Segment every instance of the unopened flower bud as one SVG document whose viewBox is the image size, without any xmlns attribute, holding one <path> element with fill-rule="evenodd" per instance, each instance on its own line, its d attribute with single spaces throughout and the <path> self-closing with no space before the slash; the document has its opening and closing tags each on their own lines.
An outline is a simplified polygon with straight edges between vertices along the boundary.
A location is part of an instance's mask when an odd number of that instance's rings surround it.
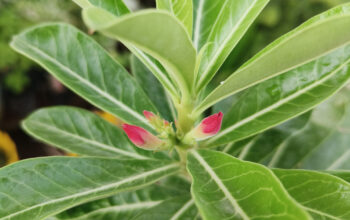
<svg viewBox="0 0 350 220">
<path fill-rule="evenodd" d="M 164 142 L 146 130 L 140 127 L 132 125 L 127 124 L 123 124 L 123 129 L 132 143 L 133 143 L 137 146 L 144 149 L 151 150 L 159 149 L 160 147 L 164 145 Z"/>
<path fill-rule="evenodd" d="M 145 110 L 144 109 L 143 113 L 147 120 L 151 121 L 155 119 L 157 116 L 152 112 Z"/>
<path fill-rule="evenodd" d="M 223 114 L 224 113 L 220 112 L 203 119 L 201 122 L 191 133 L 193 138 L 198 139 L 202 139 L 207 138 L 213 136 L 219 132 L 220 131 L 222 122 Z"/>
</svg>

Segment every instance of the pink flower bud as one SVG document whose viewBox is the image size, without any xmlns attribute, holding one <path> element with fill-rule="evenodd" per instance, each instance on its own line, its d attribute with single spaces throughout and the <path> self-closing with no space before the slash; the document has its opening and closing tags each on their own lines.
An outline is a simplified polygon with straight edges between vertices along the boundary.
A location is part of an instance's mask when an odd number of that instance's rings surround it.
<svg viewBox="0 0 350 220">
<path fill-rule="evenodd" d="M 132 125 L 127 124 L 123 124 L 122 128 L 125 132 L 132 143 L 141 148 L 146 149 L 152 150 L 153 149 L 157 149 L 162 146 L 164 142 L 146 130 L 140 127 Z"/>
<path fill-rule="evenodd" d="M 212 115 L 202 120 L 200 124 L 193 130 L 193 137 L 197 139 L 202 139 L 210 137 L 216 134 L 220 131 L 222 122 L 223 114 L 224 113 L 220 112 L 219 113 Z"/>
<path fill-rule="evenodd" d="M 157 116 L 155 114 L 149 111 L 145 110 L 144 109 L 143 113 L 147 120 L 151 121 Z"/>
</svg>

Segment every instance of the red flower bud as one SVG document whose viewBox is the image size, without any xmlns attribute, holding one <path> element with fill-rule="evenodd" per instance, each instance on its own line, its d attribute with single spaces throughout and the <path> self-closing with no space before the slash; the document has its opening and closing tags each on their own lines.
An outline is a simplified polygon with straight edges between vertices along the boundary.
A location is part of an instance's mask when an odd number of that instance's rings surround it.
<svg viewBox="0 0 350 220">
<path fill-rule="evenodd" d="M 148 150 L 156 149 L 163 145 L 164 142 L 146 130 L 140 127 L 132 125 L 125 124 L 124 123 L 122 127 L 128 137 L 131 141 L 133 143 L 137 146 L 144 149 L 150 149 Z"/>
<path fill-rule="evenodd" d="M 144 109 L 143 113 L 147 120 L 151 121 L 152 120 L 157 116 L 153 113 L 149 111 L 145 110 Z"/>
<path fill-rule="evenodd" d="M 220 112 L 219 113 L 212 115 L 202 120 L 200 124 L 193 130 L 193 137 L 197 139 L 202 139 L 210 137 L 216 134 L 220 131 L 222 122 L 223 114 L 224 113 Z"/>
</svg>

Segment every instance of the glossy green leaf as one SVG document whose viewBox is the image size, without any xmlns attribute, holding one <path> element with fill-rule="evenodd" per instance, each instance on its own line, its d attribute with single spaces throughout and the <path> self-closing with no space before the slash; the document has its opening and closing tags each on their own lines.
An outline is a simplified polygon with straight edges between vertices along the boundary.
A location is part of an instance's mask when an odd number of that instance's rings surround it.
<svg viewBox="0 0 350 220">
<path fill-rule="evenodd" d="M 51 219 L 68 220 L 81 220 L 126 219 L 132 219 L 141 213 L 145 213 L 146 210 L 160 204 L 164 201 L 178 196 L 189 195 L 189 183 L 177 177 L 172 177 L 163 182 L 163 180 L 145 188 L 131 192 L 123 192 L 111 197 L 87 203 L 73 208 L 61 213 L 53 218 Z"/>
<path fill-rule="evenodd" d="M 345 85 L 350 80 L 350 44 L 336 50 L 329 54 L 309 63 L 288 72 L 277 77 L 270 79 L 243 92 L 234 102 L 231 109 L 225 114 L 221 131 L 214 137 L 206 141 L 206 145 L 210 146 L 222 144 L 242 139 L 263 131 L 309 110 L 332 95 Z"/>
<path fill-rule="evenodd" d="M 275 41 L 268 46 L 251 59 L 227 79 L 210 94 L 207 97 L 196 109 L 197 113 L 202 112 L 209 107 L 219 101 L 242 90 L 252 86 L 270 78 L 277 76 L 287 71 L 292 70 L 321 56 L 337 48 L 345 45 L 350 42 L 350 29 L 345 27 L 350 27 L 350 4 L 344 4 L 314 17 L 290 32 Z"/>
<path fill-rule="evenodd" d="M 193 11 L 192 0 L 156 0 L 157 6 L 157 8 L 162 10 L 166 10 L 172 13 L 182 22 L 186 29 L 189 35 L 192 36 L 193 16 Z"/>
<path fill-rule="evenodd" d="M 241 154 L 241 159 L 262 163 L 272 167 L 287 168 L 297 168 L 321 170 L 338 169 L 350 169 L 349 154 L 350 150 L 349 143 L 350 140 L 346 132 L 350 127 L 350 104 L 349 100 L 348 89 L 344 89 L 331 99 L 315 108 L 312 112 L 301 116 L 287 122 L 275 128 L 269 130 L 259 135 L 249 147 L 245 147 Z"/>
<path fill-rule="evenodd" d="M 179 97 L 178 92 L 176 88 L 167 73 L 159 62 L 154 59 L 140 50 L 131 45 L 125 44 L 148 68 L 156 77 L 173 98 L 174 100 Z M 113 15 L 112 19 L 114 19 L 114 16 L 118 16 L 122 15 L 127 14 L 126 7 L 122 1 L 118 0 L 110 0 L 106 1 L 94 0 L 89 0 L 92 2 L 89 4 L 79 4 L 82 8 L 97 7 L 105 10 L 107 14 L 110 13 Z M 88 0 L 82 0 L 89 3 Z M 94 2 L 94 5 L 90 4 Z"/>
<path fill-rule="evenodd" d="M 133 190 L 154 182 L 161 178 L 177 172 L 179 168 L 178 164 L 170 164 L 167 162 L 155 160 L 129 160 L 98 158 L 49 157 L 22 161 L 4 168 L 0 169 L 0 218 L 3 220 L 43 219 L 73 206 L 96 199 L 113 195 L 119 192 Z"/>
<path fill-rule="evenodd" d="M 350 219 L 350 184 L 347 182 L 339 178 L 328 174 L 320 173 L 314 171 L 296 170 L 288 170 L 274 169 L 273 171 L 277 176 L 290 195 L 312 215 L 313 219 L 342 220 Z"/>
<path fill-rule="evenodd" d="M 83 10 L 83 18 L 90 28 L 99 31 L 112 38 L 118 39 L 127 45 L 132 45 L 138 48 L 154 57 L 163 65 L 179 88 L 184 95 L 188 95 L 192 88 L 194 77 L 194 72 L 196 57 L 196 52 L 188 35 L 183 26 L 174 16 L 167 12 L 154 10 L 146 10 L 117 18 L 111 15 L 107 15 L 105 11 L 98 8 L 89 8 Z"/>
<path fill-rule="evenodd" d="M 132 55 L 131 60 L 131 69 L 133 74 L 140 85 L 156 107 L 160 113 L 162 117 L 171 122 L 173 122 L 176 115 L 174 107 L 171 99 L 157 79 L 156 79 L 148 69 L 139 59 Z"/>
<path fill-rule="evenodd" d="M 148 128 L 149 124 L 142 114 L 143 110 L 147 110 L 157 112 L 149 99 L 145 94 L 142 89 L 128 72 L 101 48 L 95 41 L 72 26 L 64 24 L 47 24 L 30 29 L 21 34 L 14 37 L 11 46 L 17 51 L 34 60 L 42 66 L 68 87 L 93 104 L 102 109 L 113 114 L 124 121 L 133 124 L 139 125 Z"/>
<path fill-rule="evenodd" d="M 146 159 L 157 155 L 152 152 L 146 151 L 134 146 L 129 140 L 121 129 L 104 120 L 97 115 L 88 111 L 81 109 L 69 107 L 52 107 L 38 110 L 32 114 L 25 120 L 23 122 L 23 128 L 31 135 L 45 142 L 60 148 L 69 152 L 77 153 L 78 155 L 112 157 L 120 157 L 118 158 L 128 157 L 136 159 Z"/>
<path fill-rule="evenodd" d="M 224 153 L 206 150 L 200 150 L 198 151 L 191 151 L 188 157 L 188 169 L 193 178 L 192 189 L 192 194 L 201 214 L 204 219 L 212 220 L 223 219 L 296 219 L 300 220 L 305 219 L 310 219 L 308 214 L 302 208 L 299 204 L 294 201 L 283 187 L 275 175 L 268 169 L 261 165 L 242 161 L 235 158 Z"/>
<path fill-rule="evenodd" d="M 195 10 L 194 29 L 193 40 L 198 52 L 201 48 L 203 50 L 203 54 L 198 72 L 197 85 L 197 91 L 201 90 L 204 86 L 208 84 L 233 49 L 268 2 L 270 0 L 250 0 L 240 1 L 224 0 L 220 1 L 204 0 L 194 0 Z"/>
<path fill-rule="evenodd" d="M 197 216 L 198 212 L 193 200 L 189 194 L 188 196 L 184 196 L 172 199 L 167 200 L 141 213 L 133 219 L 136 220 L 150 220 L 148 219 L 157 220 L 193 220 Z"/>
</svg>

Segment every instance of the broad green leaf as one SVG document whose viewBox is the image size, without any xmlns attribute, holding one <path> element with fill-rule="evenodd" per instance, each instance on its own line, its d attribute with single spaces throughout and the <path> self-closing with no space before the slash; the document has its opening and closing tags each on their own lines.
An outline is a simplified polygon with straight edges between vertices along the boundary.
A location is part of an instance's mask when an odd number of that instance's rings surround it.
<svg viewBox="0 0 350 220">
<path fill-rule="evenodd" d="M 25 120 L 23 122 L 23 128 L 31 135 L 47 143 L 51 144 L 64 150 L 82 155 L 91 156 L 116 157 L 120 158 L 127 157 L 137 159 L 146 159 L 157 155 L 152 152 L 148 152 L 137 147 L 132 144 L 121 129 L 104 120 L 97 115 L 86 110 L 70 107 L 52 107 L 38 110 L 32 114 Z"/>
<path fill-rule="evenodd" d="M 140 50 L 131 45 L 126 44 L 127 47 L 148 67 L 160 82 L 167 90 L 174 99 L 179 97 L 178 92 L 173 83 L 170 79 L 167 73 L 164 69 L 159 62 L 154 59 Z M 95 0 L 82 0 L 89 4 L 79 4 L 82 8 L 97 7 L 105 10 L 107 15 L 111 14 L 113 20 L 115 15 L 117 17 L 128 13 L 129 11 L 125 5 L 122 0 L 109 0 L 105 1 Z M 109 20 L 109 16 L 107 16 L 107 20 Z"/>
<path fill-rule="evenodd" d="M 242 90 L 257 84 L 263 81 L 294 69 L 319 57 L 324 55 L 337 48 L 345 45 L 350 42 L 350 29 L 345 27 L 350 27 L 350 4 L 344 4 L 314 17 L 290 32 L 275 41 L 268 46 L 251 59 L 227 79 L 210 94 L 207 97 L 196 109 L 199 114 L 212 105 L 221 100 Z"/>
<path fill-rule="evenodd" d="M 117 16 L 119 16 L 130 13 L 130 11 L 124 3 L 123 0 L 101 0 L 72 0 L 82 8 L 87 8 L 95 6 L 96 7 L 102 8 Z"/>
<path fill-rule="evenodd" d="M 350 184 L 339 178 L 328 174 L 320 173 L 314 171 L 296 170 L 290 170 L 274 169 L 273 171 L 280 180 L 290 195 L 311 214 L 314 219 L 345 220 L 350 218 Z"/>
<path fill-rule="evenodd" d="M 212 220 L 223 219 L 296 219 L 300 220 L 305 219 L 310 219 L 309 215 L 305 212 L 299 204 L 294 201 L 283 187 L 275 175 L 268 169 L 261 165 L 242 161 L 223 153 L 206 150 L 190 151 L 188 158 L 188 169 L 193 178 L 192 189 L 192 194 L 201 214 L 204 219 Z"/>
<path fill-rule="evenodd" d="M 332 95 L 345 85 L 350 80 L 350 44 L 336 50 L 329 54 L 309 63 L 276 77 L 261 83 L 243 92 L 234 102 L 231 109 L 225 114 L 221 131 L 215 136 L 204 143 L 208 146 L 213 146 L 239 140 L 263 131 L 309 110 Z"/>
<path fill-rule="evenodd" d="M 347 99 L 345 111 L 341 122 L 335 127 L 333 129 L 332 133 L 327 136 L 322 137 L 322 142 L 316 146 L 314 150 L 304 156 L 299 162 L 296 167 L 305 169 L 328 170 L 334 170 L 338 169 L 349 170 L 350 168 L 350 134 L 349 136 L 350 128 L 350 100 Z M 310 131 L 302 135 L 312 136 Z M 329 116 L 325 114 L 319 117 L 325 118 Z M 345 90 L 344 92 L 349 93 L 349 90 Z M 288 154 L 290 152 L 285 152 Z"/>
<path fill-rule="evenodd" d="M 166 10 L 172 13 L 182 22 L 186 29 L 189 35 L 192 36 L 193 16 L 193 11 L 192 0 L 156 0 L 158 10 L 159 9 Z"/>
<path fill-rule="evenodd" d="M 350 183 L 350 171 L 341 170 L 339 171 L 329 171 L 326 173 L 333 174 L 331 175 L 336 176 Z"/>
<path fill-rule="evenodd" d="M 140 85 L 156 107 L 160 113 L 162 117 L 169 121 L 173 122 L 176 115 L 174 107 L 170 98 L 166 93 L 164 89 L 158 81 L 152 74 L 148 69 L 139 59 L 132 55 L 131 60 L 131 69 L 133 74 Z"/>
<path fill-rule="evenodd" d="M 250 26 L 268 2 L 270 0 L 250 0 L 240 1 L 224 0 L 220 1 L 204 0 L 194 0 L 195 10 L 194 29 L 193 40 L 198 52 L 201 48 L 203 50 L 203 54 L 199 68 L 196 88 L 198 92 L 208 84 L 233 49 L 244 35 Z"/>
<path fill-rule="evenodd" d="M 0 218 L 3 220 L 43 219 L 76 205 L 96 199 L 107 197 L 120 192 L 134 190 L 154 182 L 163 177 L 173 174 L 179 170 L 178 164 L 171 164 L 165 161 L 153 160 L 124 160 L 118 159 L 96 158 L 50 157 L 22 161 L 4 168 L 0 169 Z"/>
<path fill-rule="evenodd" d="M 37 62 L 68 87 L 80 95 L 93 104 L 102 109 L 113 114 L 124 121 L 133 124 L 145 127 L 149 127 L 148 121 L 142 115 L 143 110 L 147 110 L 157 112 L 149 99 L 133 77 L 104 50 L 92 39 L 75 28 L 66 24 L 46 24 L 28 30 L 21 34 L 14 37 L 10 45 L 17 51 Z"/>
<path fill-rule="evenodd" d="M 178 197 L 176 198 L 167 200 L 141 213 L 133 219 L 136 220 L 150 220 L 148 219 L 157 220 L 193 220 L 197 216 L 198 212 L 196 207 L 192 198 L 191 199 L 190 195 L 187 196 Z"/>
<path fill-rule="evenodd" d="M 350 169 L 350 164 L 348 159 L 350 150 L 349 145 L 350 140 L 346 132 L 350 127 L 350 104 L 349 100 L 348 89 L 344 89 L 331 99 L 315 108 L 312 112 L 289 121 L 277 127 L 260 134 L 251 146 L 243 149 L 241 159 L 262 163 L 272 167 L 287 168 L 297 168 L 321 170 L 332 169 Z"/>
<path fill-rule="evenodd" d="M 146 210 L 158 205 L 164 201 L 178 196 L 189 195 L 189 183 L 176 177 L 171 177 L 165 181 L 161 180 L 161 181 L 143 189 L 138 190 L 131 192 L 123 192 L 111 197 L 87 203 L 73 208 L 61 213 L 53 218 L 51 219 L 70 220 L 92 220 L 115 219 L 132 219 L 139 214 L 144 212 Z"/>
<path fill-rule="evenodd" d="M 99 31 L 112 38 L 118 39 L 125 44 L 134 46 L 154 57 L 163 65 L 179 88 L 184 95 L 188 95 L 192 89 L 194 80 L 194 72 L 196 57 L 196 52 L 188 35 L 183 26 L 174 16 L 167 12 L 154 10 L 147 10 L 135 13 L 118 18 L 111 15 L 107 15 L 105 11 L 98 8 L 89 8 L 83 10 L 83 18 L 90 28 Z"/>
</svg>

